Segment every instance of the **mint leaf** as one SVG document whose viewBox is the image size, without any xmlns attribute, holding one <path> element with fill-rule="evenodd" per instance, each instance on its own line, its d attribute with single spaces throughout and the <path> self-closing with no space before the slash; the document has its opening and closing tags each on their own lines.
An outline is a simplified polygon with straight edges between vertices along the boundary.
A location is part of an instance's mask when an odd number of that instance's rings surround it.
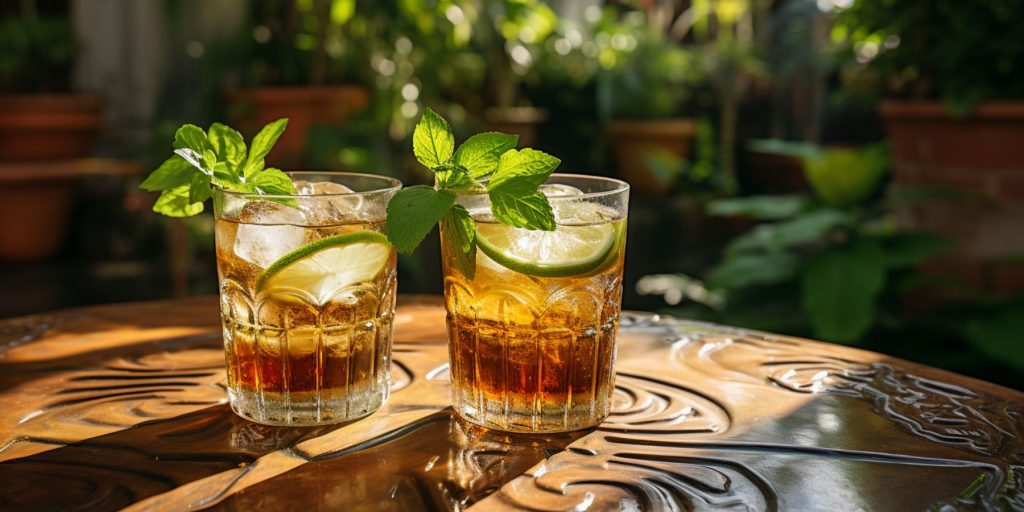
<svg viewBox="0 0 1024 512">
<path fill-rule="evenodd" d="M 415 156 L 420 163 L 431 169 L 448 162 L 452 156 L 454 149 L 454 136 L 447 122 L 430 108 L 426 108 L 423 115 L 415 128 L 413 136 L 413 147 Z"/>
<path fill-rule="evenodd" d="M 171 217 L 187 217 L 195 215 L 203 211 L 203 203 L 194 203 L 190 201 L 189 194 L 189 185 L 184 185 L 163 191 L 153 206 L 153 211 Z"/>
<path fill-rule="evenodd" d="M 180 148 L 174 150 L 174 153 L 183 159 L 194 168 L 204 172 L 206 166 L 203 162 L 203 155 L 189 148 Z"/>
<path fill-rule="evenodd" d="M 510 150 L 501 155 L 497 168 L 488 185 L 489 190 L 500 187 L 507 182 L 514 180 L 532 184 L 535 189 L 543 184 L 560 163 L 560 159 L 537 150 L 526 148 L 522 150 Z"/>
<path fill-rule="evenodd" d="M 552 231 L 556 228 L 552 209 L 546 196 L 529 183 L 522 181 L 511 181 L 499 188 L 489 191 L 492 212 L 497 220 L 505 224 L 516 227 L 534 230 Z"/>
<path fill-rule="evenodd" d="M 202 155 L 203 165 L 202 170 L 208 174 L 212 174 L 219 160 L 216 153 L 212 150 L 208 149 Z"/>
<path fill-rule="evenodd" d="M 185 124 L 176 131 L 175 135 L 174 148 L 179 149 L 187 148 L 201 154 L 206 150 L 211 148 L 206 134 L 200 127 L 190 124 Z"/>
<path fill-rule="evenodd" d="M 204 173 L 198 172 L 193 174 L 190 181 L 188 198 L 190 203 L 201 203 L 211 196 L 211 176 Z"/>
<path fill-rule="evenodd" d="M 242 174 L 247 178 L 252 176 L 260 171 L 264 168 L 264 160 L 286 128 L 288 123 L 288 118 L 281 118 L 267 125 L 259 131 L 252 141 L 245 167 Z"/>
<path fill-rule="evenodd" d="M 246 158 L 246 146 L 242 135 L 237 131 L 221 123 L 213 123 L 208 131 L 208 139 L 218 159 L 218 160 L 227 162 L 230 168 L 237 172 L 241 172 L 241 167 Z"/>
<path fill-rule="evenodd" d="M 550 231 L 555 229 L 554 216 L 548 200 L 539 190 L 539 186 L 546 180 L 559 164 L 560 160 L 548 154 L 527 148 L 520 151 L 510 150 L 501 156 L 496 170 L 487 186 L 492 212 L 500 222 L 517 227 L 529 229 Z"/>
<path fill-rule="evenodd" d="M 228 165 L 224 162 L 217 162 L 214 168 L 211 183 L 216 186 L 226 190 L 237 192 L 245 192 L 256 193 L 251 184 L 242 182 L 239 176 L 233 172 L 229 170 Z"/>
<path fill-rule="evenodd" d="M 499 160 L 502 155 L 516 146 L 518 142 L 518 136 L 494 132 L 487 132 L 470 136 L 456 151 L 451 162 L 465 167 L 472 178 L 480 178 L 492 173 L 496 170 Z"/>
<path fill-rule="evenodd" d="M 441 229 L 446 241 L 443 245 L 447 250 L 453 252 L 452 257 L 457 268 L 466 278 L 471 280 L 475 278 L 476 258 L 476 231 L 474 221 L 467 210 L 461 205 L 455 203 L 441 221 Z"/>
<path fill-rule="evenodd" d="M 140 188 L 147 191 L 160 191 L 165 190 L 189 183 L 191 176 L 196 169 L 180 156 L 176 155 L 166 160 L 139 185 Z"/>
<path fill-rule="evenodd" d="M 404 254 L 410 254 L 422 241 L 431 230 L 452 207 L 456 197 L 452 192 L 438 191 L 428 186 L 420 185 L 406 188 L 398 192 L 390 201 L 387 210 L 388 238 L 397 251 Z"/>
<path fill-rule="evenodd" d="M 291 179 L 283 172 L 275 168 L 268 168 L 256 175 L 250 182 L 258 194 L 279 195 L 291 195 L 296 193 L 295 187 Z"/>
<path fill-rule="evenodd" d="M 465 167 L 455 164 L 445 164 L 434 169 L 436 179 L 440 189 L 461 192 L 485 192 L 486 188 L 470 176 L 469 172 Z"/>
</svg>

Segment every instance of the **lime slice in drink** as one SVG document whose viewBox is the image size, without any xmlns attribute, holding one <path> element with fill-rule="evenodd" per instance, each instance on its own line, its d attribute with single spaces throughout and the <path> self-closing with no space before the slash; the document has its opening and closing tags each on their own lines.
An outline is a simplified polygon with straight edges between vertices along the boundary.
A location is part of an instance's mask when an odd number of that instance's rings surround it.
<svg viewBox="0 0 1024 512">
<path fill-rule="evenodd" d="M 523 274 L 540 277 L 566 277 L 584 274 L 604 265 L 615 245 L 616 233 L 611 222 L 597 224 L 575 226 L 569 225 L 558 225 L 555 231 L 540 231 L 521 229 L 498 223 L 477 223 L 477 242 L 481 251 L 500 265 Z"/>
<path fill-rule="evenodd" d="M 354 284 L 371 280 L 383 271 L 390 257 L 392 249 L 385 235 L 370 231 L 360 231 L 327 237 L 310 243 L 281 257 L 264 270 L 257 280 L 257 290 L 275 294 L 293 294 L 306 297 L 318 304 L 326 304 L 340 291 Z"/>
</svg>

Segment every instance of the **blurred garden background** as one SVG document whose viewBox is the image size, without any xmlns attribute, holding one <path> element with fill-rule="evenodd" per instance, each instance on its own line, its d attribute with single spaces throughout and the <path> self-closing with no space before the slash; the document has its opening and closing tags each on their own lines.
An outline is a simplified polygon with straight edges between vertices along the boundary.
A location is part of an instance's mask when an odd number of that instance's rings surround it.
<svg viewBox="0 0 1024 512">
<path fill-rule="evenodd" d="M 621 177 L 632 184 L 624 306 L 854 345 L 1021 388 L 1024 371 L 1024 36 L 1024 0 L 71 0 L 9 0 L 0 7 L 0 318 L 73 306 L 216 293 L 212 217 L 172 220 L 150 212 L 156 196 L 136 189 L 144 176 L 170 154 L 174 130 L 183 123 L 227 122 L 247 134 L 278 116 L 292 119 L 269 161 L 285 169 L 347 169 L 390 175 L 412 185 L 432 178 L 412 157 L 410 138 L 414 123 L 427 105 L 451 120 L 458 137 L 486 129 L 519 134 L 521 143 L 562 157 L 562 171 Z M 436 234 L 414 256 L 400 258 L 400 292 L 439 294 L 442 286 Z"/>
</svg>

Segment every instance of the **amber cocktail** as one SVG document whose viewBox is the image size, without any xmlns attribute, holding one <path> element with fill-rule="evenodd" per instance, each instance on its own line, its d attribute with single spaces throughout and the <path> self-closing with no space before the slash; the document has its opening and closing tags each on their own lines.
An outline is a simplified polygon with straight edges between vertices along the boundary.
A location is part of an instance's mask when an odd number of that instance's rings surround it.
<svg viewBox="0 0 1024 512">
<path fill-rule="evenodd" d="M 386 204 L 401 185 L 395 180 L 376 176 L 345 173 L 290 173 L 299 194 L 285 197 L 214 191 L 217 258 L 230 403 L 235 412 L 258 423 L 281 425 L 308 425 L 334 423 L 365 416 L 380 407 L 389 393 L 389 367 L 396 286 L 395 253 L 384 235 Z"/>
<path fill-rule="evenodd" d="M 457 201 L 468 209 L 476 222 L 478 248 L 474 275 L 468 276 L 459 268 L 450 235 L 442 230 L 444 285 L 450 343 L 451 382 L 455 410 L 469 421 L 491 428 L 510 431 L 545 432 L 577 430 L 598 424 L 608 416 L 614 383 L 615 342 L 620 311 L 628 194 L 628 185 L 618 180 L 585 176 L 555 174 L 541 187 L 555 212 L 556 231 L 534 231 L 513 227 L 493 221 L 487 195 L 461 195 Z"/>
</svg>

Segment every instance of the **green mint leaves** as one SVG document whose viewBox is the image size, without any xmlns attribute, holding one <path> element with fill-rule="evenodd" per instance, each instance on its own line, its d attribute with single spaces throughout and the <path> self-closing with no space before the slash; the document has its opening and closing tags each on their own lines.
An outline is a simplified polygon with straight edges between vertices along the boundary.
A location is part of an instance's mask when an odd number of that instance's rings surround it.
<svg viewBox="0 0 1024 512">
<path fill-rule="evenodd" d="M 409 254 L 416 248 L 431 230 L 452 207 L 455 201 L 454 193 L 422 185 L 406 187 L 398 192 L 388 204 L 387 211 L 388 237 L 398 252 Z"/>
<path fill-rule="evenodd" d="M 488 194 L 493 215 L 498 221 L 520 228 L 551 231 L 556 227 L 550 204 L 539 188 L 560 163 L 559 158 L 531 149 L 514 150 L 519 140 L 517 136 L 493 132 L 475 134 L 456 149 L 453 134 L 447 122 L 428 107 L 416 127 L 413 136 L 413 150 L 418 161 L 435 173 L 435 187 L 420 186 L 408 187 L 397 193 L 388 206 L 388 237 L 398 252 L 407 254 L 412 252 L 439 221 L 449 243 L 448 250 L 454 251 L 455 264 L 464 275 L 472 279 L 475 272 L 476 228 L 470 213 L 462 206 L 455 203 L 455 193 Z M 478 181 L 491 176 L 486 182 Z"/>
<path fill-rule="evenodd" d="M 156 212 L 171 217 L 187 217 L 203 212 L 203 202 L 211 196 L 211 186 L 237 192 L 274 195 L 290 195 L 296 192 L 291 179 L 279 169 L 265 168 L 264 160 L 287 126 L 288 119 L 280 119 L 265 126 L 252 140 L 251 147 L 247 148 L 243 137 L 239 132 L 221 123 L 213 123 L 207 131 L 188 123 L 177 130 L 174 141 L 175 155 L 165 161 L 140 184 L 141 189 L 162 193 L 152 209 Z"/>
</svg>

